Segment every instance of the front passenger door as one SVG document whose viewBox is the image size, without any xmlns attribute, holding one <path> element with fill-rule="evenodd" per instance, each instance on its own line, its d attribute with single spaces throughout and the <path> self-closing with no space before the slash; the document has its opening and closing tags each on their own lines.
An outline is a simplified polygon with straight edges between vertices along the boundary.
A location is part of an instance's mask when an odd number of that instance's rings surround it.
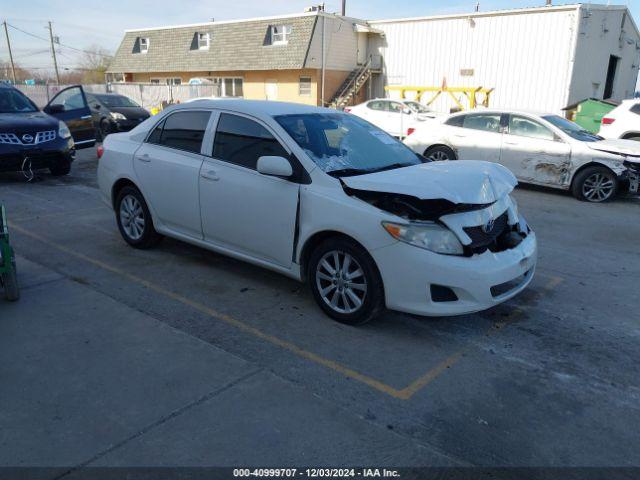
<svg viewBox="0 0 640 480">
<path fill-rule="evenodd" d="M 203 162 L 199 185 L 203 233 L 206 240 L 216 245 L 244 255 L 289 269 L 292 263 L 299 185 L 287 179 L 260 174 L 256 169 L 257 161 L 260 156 L 280 156 L 288 158 L 290 154 L 266 126 L 256 120 L 239 114 L 221 113 L 217 123 L 212 156 Z"/>
<path fill-rule="evenodd" d="M 561 139 L 546 126 L 534 119 L 523 115 L 509 114 L 508 127 L 504 137 L 501 163 L 512 171 L 517 178 L 527 182 L 561 186 L 568 184 L 570 167 L 570 146 Z"/>
<path fill-rule="evenodd" d="M 78 149 L 95 146 L 95 130 L 93 124 L 92 115 L 82 86 L 72 86 L 58 92 L 43 109 L 44 112 L 65 122 L 71 133 L 75 144 Z"/>
</svg>

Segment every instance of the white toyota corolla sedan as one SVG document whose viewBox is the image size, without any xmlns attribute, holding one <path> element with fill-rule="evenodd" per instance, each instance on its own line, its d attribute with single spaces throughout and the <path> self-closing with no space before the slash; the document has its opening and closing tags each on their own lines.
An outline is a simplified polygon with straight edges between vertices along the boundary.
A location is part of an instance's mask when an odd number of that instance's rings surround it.
<svg viewBox="0 0 640 480">
<path fill-rule="evenodd" d="M 288 103 L 241 100 L 201 100 L 171 107 L 128 132 L 107 136 L 99 162 L 98 181 L 105 201 L 114 208 L 119 229 L 125 241 L 137 248 L 150 248 L 165 235 L 280 272 L 301 281 L 307 281 L 319 306 L 332 318 L 348 324 L 361 324 L 373 318 L 385 308 L 429 316 L 455 315 L 487 309 L 523 291 L 533 277 L 537 252 L 536 239 L 509 194 L 517 183 L 513 175 L 501 165 L 476 161 L 445 163 L 425 161 L 400 142 L 360 118 L 333 110 Z"/>
<path fill-rule="evenodd" d="M 416 152 L 434 160 L 474 159 L 500 163 L 510 169 L 520 181 L 540 185 L 568 190 L 578 199 L 593 202 L 602 202 L 613 198 L 622 185 L 637 194 L 640 175 L 640 143 L 629 140 L 606 140 L 557 115 L 510 110 L 477 110 L 454 114 L 443 120 L 417 126 L 414 132 L 406 138 L 405 143 Z"/>
</svg>

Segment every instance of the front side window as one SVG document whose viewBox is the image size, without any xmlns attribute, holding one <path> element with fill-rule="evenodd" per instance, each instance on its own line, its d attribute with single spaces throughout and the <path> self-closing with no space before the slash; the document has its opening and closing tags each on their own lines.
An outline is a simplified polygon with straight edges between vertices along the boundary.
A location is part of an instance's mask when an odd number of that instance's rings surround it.
<svg viewBox="0 0 640 480">
<path fill-rule="evenodd" d="M 533 119 L 518 115 L 509 115 L 509 134 L 526 137 L 548 140 L 554 140 L 554 134 L 549 129 Z"/>
<path fill-rule="evenodd" d="M 490 132 L 500 133 L 500 114 L 469 114 L 462 117 L 462 127 L 465 128 Z"/>
<path fill-rule="evenodd" d="M 356 116 L 340 113 L 317 113 L 309 114 L 282 115 L 274 117 L 293 139 L 324 172 L 338 176 L 356 175 L 420 164 L 421 162 L 417 155 L 402 143 L 385 132 Z"/>
<path fill-rule="evenodd" d="M 279 156 L 288 157 L 288 153 L 268 130 L 260 124 L 250 119 L 237 115 L 221 113 L 214 140 L 213 157 L 225 161 L 255 170 L 258 158 L 262 156 Z"/>
<path fill-rule="evenodd" d="M 299 96 L 310 96 L 311 94 L 311 77 L 300 77 L 299 82 Z"/>
<path fill-rule="evenodd" d="M 83 97 L 81 89 L 78 87 L 74 87 L 63 91 L 59 94 L 52 100 L 52 104 L 58 104 L 62 105 L 65 111 L 70 111 L 84 108 L 86 105 L 85 101 Z"/>
<path fill-rule="evenodd" d="M 0 113 L 11 113 L 34 112 L 38 111 L 37 107 L 25 95 L 18 91 L 11 88 L 0 88 Z"/>
<path fill-rule="evenodd" d="M 161 126 L 156 127 L 149 137 L 147 141 L 151 143 L 156 143 L 167 147 L 196 153 L 200 153 L 203 139 L 205 132 L 211 113 L 202 111 L 186 111 L 173 113 L 166 118 Z M 159 140 L 156 130 L 161 129 Z"/>
<path fill-rule="evenodd" d="M 403 113 L 403 112 L 405 108 L 403 104 L 396 102 L 388 102 L 389 110 L 390 112 L 395 113 Z"/>
<path fill-rule="evenodd" d="M 288 43 L 289 36 L 291 35 L 292 29 L 291 25 L 279 25 L 275 26 L 271 26 L 271 36 L 272 44 L 276 45 L 279 44 L 284 44 Z"/>
<path fill-rule="evenodd" d="M 200 50 L 204 50 L 209 49 L 209 42 L 210 38 L 209 33 L 198 33 L 198 49 Z"/>
</svg>

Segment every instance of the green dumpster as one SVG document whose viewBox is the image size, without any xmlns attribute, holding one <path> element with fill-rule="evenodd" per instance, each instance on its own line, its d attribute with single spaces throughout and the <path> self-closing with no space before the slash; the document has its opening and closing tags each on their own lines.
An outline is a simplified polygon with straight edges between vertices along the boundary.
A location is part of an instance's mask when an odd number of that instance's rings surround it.
<svg viewBox="0 0 640 480">
<path fill-rule="evenodd" d="M 568 106 L 562 109 L 567 112 L 567 118 L 571 120 L 592 133 L 598 133 L 600 128 L 601 120 L 605 115 L 616 107 L 618 103 L 608 100 L 604 100 L 593 98 L 588 98 Z"/>
</svg>

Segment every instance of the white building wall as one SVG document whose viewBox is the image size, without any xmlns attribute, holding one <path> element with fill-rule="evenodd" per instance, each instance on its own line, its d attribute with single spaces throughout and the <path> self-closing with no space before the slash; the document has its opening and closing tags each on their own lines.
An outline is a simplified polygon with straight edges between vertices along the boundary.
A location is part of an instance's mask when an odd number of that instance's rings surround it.
<svg viewBox="0 0 640 480">
<path fill-rule="evenodd" d="M 309 49 L 306 65 L 307 68 L 321 68 L 322 64 L 322 51 L 323 19 L 326 23 L 324 30 L 325 38 L 325 58 L 326 63 L 325 68 L 328 70 L 334 70 L 351 71 L 357 66 L 357 52 L 358 48 L 357 37 L 354 26 L 356 20 L 348 17 L 339 17 L 331 15 L 319 15 Z"/>
<path fill-rule="evenodd" d="M 617 101 L 631 97 L 635 94 L 636 83 L 640 61 L 640 38 L 628 11 L 619 7 L 612 7 L 583 5 L 580 11 L 579 24 L 579 32 L 568 104 L 590 97 L 603 98 L 610 54 L 620 58 L 618 64 L 611 98 Z"/>
<path fill-rule="evenodd" d="M 384 72 L 376 86 L 376 94 L 384 96 L 383 84 L 441 86 L 445 77 L 448 86 L 480 86 L 495 89 L 491 96 L 490 106 L 522 108 L 558 112 L 567 104 L 572 68 L 574 38 L 579 12 L 578 6 L 518 10 L 459 16 L 434 17 L 407 21 L 371 21 L 371 26 L 386 32 L 374 47 L 383 56 Z M 447 111 L 456 104 L 443 95 L 434 105 L 437 110 Z M 473 70 L 473 76 L 462 76 L 462 69 Z M 423 102 L 429 97 L 426 93 Z"/>
</svg>

